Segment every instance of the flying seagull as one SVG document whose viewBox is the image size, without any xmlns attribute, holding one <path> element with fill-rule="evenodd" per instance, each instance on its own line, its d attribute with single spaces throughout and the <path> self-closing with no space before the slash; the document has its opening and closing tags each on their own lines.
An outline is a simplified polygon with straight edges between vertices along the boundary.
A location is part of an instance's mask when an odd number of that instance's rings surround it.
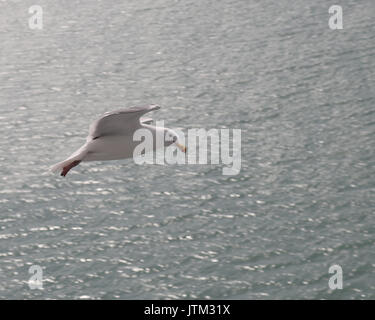
<svg viewBox="0 0 375 320">
<path fill-rule="evenodd" d="M 186 147 L 178 143 L 178 136 L 173 130 L 162 127 L 158 127 L 151 125 L 152 119 L 140 118 L 145 114 L 151 111 L 161 109 L 156 105 L 149 105 L 151 106 L 135 107 L 127 109 L 123 109 L 105 113 L 102 117 L 92 123 L 89 129 L 89 134 L 85 144 L 75 152 L 67 159 L 52 166 L 51 171 L 55 172 L 59 171 L 64 178 L 69 171 L 83 161 L 96 161 L 124 159 L 132 157 L 135 148 L 139 143 L 133 139 L 134 132 L 138 129 L 148 129 L 152 134 L 154 141 L 157 134 L 162 136 L 164 141 L 163 145 L 157 146 L 154 142 L 153 149 L 169 146 L 174 142 L 181 151 L 186 152 Z"/>
</svg>

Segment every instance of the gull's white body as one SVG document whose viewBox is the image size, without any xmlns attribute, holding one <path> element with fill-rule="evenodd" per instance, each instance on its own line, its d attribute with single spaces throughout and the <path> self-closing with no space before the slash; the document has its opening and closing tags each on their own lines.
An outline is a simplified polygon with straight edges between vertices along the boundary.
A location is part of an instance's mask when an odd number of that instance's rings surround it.
<svg viewBox="0 0 375 320">
<path fill-rule="evenodd" d="M 133 135 L 115 135 L 113 136 L 105 136 L 98 139 L 88 141 L 80 150 L 79 154 L 87 153 L 82 159 L 82 161 L 95 161 L 116 160 L 129 158 L 133 157 L 133 153 L 134 149 L 139 143 L 139 141 L 133 141 Z M 161 135 L 164 128 L 159 128 L 154 126 L 146 125 L 141 124 L 137 129 L 143 128 L 150 130 L 154 138 L 159 130 Z M 156 147 L 154 143 L 154 151 Z"/>
<path fill-rule="evenodd" d="M 174 139 L 168 139 L 161 147 L 167 146 L 177 141 L 177 135 L 170 129 L 149 125 L 150 119 L 144 120 L 139 117 L 150 111 L 159 109 L 160 107 L 152 105 L 145 107 L 136 107 L 124 110 L 120 110 L 104 114 L 103 116 L 92 124 L 85 144 L 65 160 L 55 165 L 50 169 L 53 171 L 62 171 L 61 175 L 65 176 L 69 170 L 83 161 L 99 161 L 124 159 L 133 157 L 134 148 L 139 144 L 139 141 L 134 141 L 133 136 L 135 131 L 139 129 L 147 129 L 152 133 L 155 142 L 156 135 L 168 133 Z M 156 143 L 154 143 L 154 151 L 156 148 Z"/>
<path fill-rule="evenodd" d="M 124 159 L 132 157 L 133 151 L 135 147 L 139 142 L 135 142 L 131 137 L 127 136 L 111 136 L 109 137 L 104 137 L 101 139 L 97 139 L 87 143 L 87 148 L 86 146 L 87 153 L 82 161 L 96 161 L 113 160 Z"/>
</svg>

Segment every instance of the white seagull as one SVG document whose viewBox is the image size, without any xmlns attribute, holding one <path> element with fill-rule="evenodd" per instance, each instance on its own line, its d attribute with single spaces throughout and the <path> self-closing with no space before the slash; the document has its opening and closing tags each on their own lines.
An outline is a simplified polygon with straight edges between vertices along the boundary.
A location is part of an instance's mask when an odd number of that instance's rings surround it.
<svg viewBox="0 0 375 320">
<path fill-rule="evenodd" d="M 65 177 L 69 170 L 76 166 L 83 161 L 96 161 L 124 159 L 132 157 L 134 148 L 140 143 L 132 139 L 135 131 L 142 128 L 150 130 L 155 141 L 157 134 L 161 134 L 164 139 L 164 145 L 158 146 L 154 143 L 152 149 L 169 146 L 174 142 L 181 151 L 186 152 L 186 147 L 177 142 L 178 138 L 177 134 L 172 130 L 167 128 L 150 125 L 152 119 L 140 118 L 145 114 L 151 111 L 161 109 L 156 105 L 152 105 L 141 107 L 135 107 L 108 112 L 90 125 L 88 137 L 85 144 L 64 161 L 58 163 L 51 167 L 51 172 L 61 171 L 61 176 Z"/>
</svg>

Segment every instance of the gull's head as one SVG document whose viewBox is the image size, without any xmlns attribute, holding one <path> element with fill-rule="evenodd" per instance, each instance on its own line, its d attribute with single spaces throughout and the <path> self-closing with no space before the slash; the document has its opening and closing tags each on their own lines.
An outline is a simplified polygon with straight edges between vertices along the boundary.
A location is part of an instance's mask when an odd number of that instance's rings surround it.
<svg viewBox="0 0 375 320">
<path fill-rule="evenodd" d="M 174 143 L 181 151 L 185 153 L 186 152 L 186 148 L 184 145 L 180 144 L 178 140 L 179 138 L 176 132 L 170 129 L 165 128 L 165 138 L 164 140 L 165 146 L 168 146 Z"/>
</svg>

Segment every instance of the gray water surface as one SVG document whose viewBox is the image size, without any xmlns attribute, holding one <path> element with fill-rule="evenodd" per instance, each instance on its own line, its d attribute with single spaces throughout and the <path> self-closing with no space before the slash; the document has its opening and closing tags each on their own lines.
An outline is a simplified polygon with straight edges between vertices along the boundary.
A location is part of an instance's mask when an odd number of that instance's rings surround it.
<svg viewBox="0 0 375 320">
<path fill-rule="evenodd" d="M 43 9 L 43 30 L 30 30 L 28 9 L 35 1 L 0 1 L 0 161 L 0 298 L 15 299 L 196 299 L 375 299 L 374 217 L 375 159 L 375 5 L 373 1 L 328 1 L 182 0 L 95 1 L 91 0 L 36 1 Z M 120 108 L 152 103 L 163 107 L 152 115 L 172 128 L 226 128 L 242 130 L 242 169 L 237 176 L 222 176 L 223 165 L 137 165 L 131 160 L 85 163 L 73 169 L 66 178 L 47 173 L 48 167 L 66 157 L 84 143 L 89 124 L 104 112 Z M 343 6 L 344 30 L 330 30 L 328 9 L 333 3 Z M 343 290 L 330 290 L 328 268 L 336 264 L 343 268 Z M 28 288 L 29 267 L 37 264 L 43 268 L 43 290 Z"/>
</svg>

